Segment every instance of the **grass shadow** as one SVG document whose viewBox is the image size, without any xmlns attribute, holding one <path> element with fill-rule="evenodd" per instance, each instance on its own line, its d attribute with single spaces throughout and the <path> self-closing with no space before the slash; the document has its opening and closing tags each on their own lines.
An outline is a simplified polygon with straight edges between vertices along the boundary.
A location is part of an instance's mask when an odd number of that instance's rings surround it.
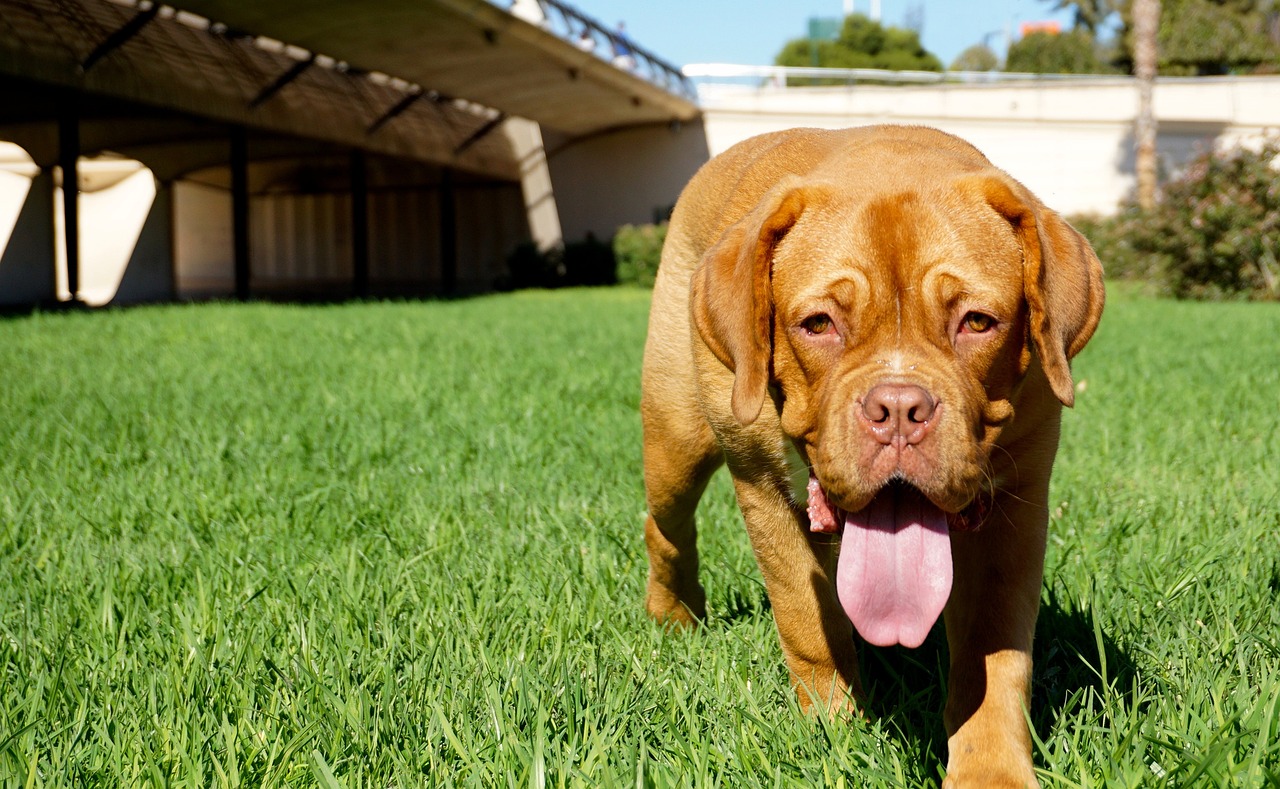
<svg viewBox="0 0 1280 789">
<path fill-rule="evenodd" d="M 1126 709 L 1134 706 L 1133 679 L 1136 673 L 1136 664 L 1130 655 L 1106 633 L 1092 612 L 1074 601 L 1060 596 L 1051 587 L 1046 593 L 1037 622 L 1031 697 L 1031 722 L 1040 739 L 1048 738 L 1054 725 L 1085 693 L 1092 691 L 1099 697 L 1118 695 Z"/>
<path fill-rule="evenodd" d="M 730 587 L 723 598 L 717 602 L 709 619 L 709 624 L 719 624 L 730 625 L 772 614 L 772 607 L 769 598 L 758 585 L 752 585 L 745 590 L 736 586 Z"/>
<path fill-rule="evenodd" d="M 1130 656 L 1102 630 L 1091 612 L 1049 589 L 1041 606 L 1034 643 L 1030 717 L 1034 731 L 1041 740 L 1048 739 L 1056 722 L 1091 691 L 1100 697 L 1119 695 L 1126 708 L 1135 704 L 1132 688 L 1136 665 Z M 944 765 L 946 760 L 946 735 L 942 715 L 945 704 L 949 655 L 944 628 L 940 620 L 920 647 L 913 649 L 902 647 L 879 648 L 858 641 L 859 667 L 871 707 L 870 712 L 896 728 L 903 738 Z"/>
<path fill-rule="evenodd" d="M 919 753 L 926 754 L 940 765 L 946 763 L 946 734 L 942 716 L 946 698 L 948 652 L 944 627 L 940 619 L 921 646 L 913 649 L 902 647 L 875 647 L 857 639 L 859 667 L 871 714 L 879 718 L 898 732 L 900 737 Z"/>
</svg>

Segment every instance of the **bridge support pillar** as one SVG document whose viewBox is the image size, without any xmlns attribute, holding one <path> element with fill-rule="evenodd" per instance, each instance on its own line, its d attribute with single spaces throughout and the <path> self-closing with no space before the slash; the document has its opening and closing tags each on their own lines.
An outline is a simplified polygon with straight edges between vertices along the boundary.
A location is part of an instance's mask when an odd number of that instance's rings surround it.
<svg viewBox="0 0 1280 789">
<path fill-rule="evenodd" d="M 52 169 L 46 166 L 34 174 L 5 245 L 0 250 L 0 307 L 54 303 L 57 297 L 56 257 L 54 251 L 57 244 L 53 212 L 55 185 Z M 3 187 L 12 188 L 12 181 L 7 181 Z"/>
<path fill-rule="evenodd" d="M 576 139 L 545 133 L 546 157 L 564 238 L 568 241 L 582 240 L 590 234 L 601 240 L 610 240 L 621 225 L 664 221 L 686 183 L 709 158 L 706 136 L 701 120 L 683 124 L 659 124 L 618 129 Z"/>
<path fill-rule="evenodd" d="M 522 190 L 530 232 L 534 243 L 540 251 L 546 251 L 561 245 L 563 241 L 561 223 L 541 130 L 537 122 L 513 117 L 505 120 L 504 129 L 510 141 L 520 169 Z"/>
</svg>

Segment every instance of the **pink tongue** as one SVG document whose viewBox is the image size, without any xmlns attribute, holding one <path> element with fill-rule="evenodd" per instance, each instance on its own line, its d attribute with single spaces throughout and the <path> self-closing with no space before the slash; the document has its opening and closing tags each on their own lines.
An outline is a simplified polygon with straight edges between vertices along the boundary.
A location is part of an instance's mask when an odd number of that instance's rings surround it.
<svg viewBox="0 0 1280 789">
<path fill-rule="evenodd" d="M 902 645 L 915 648 L 922 643 L 947 602 L 953 582 L 950 538 L 946 515 L 916 490 L 894 485 L 880 492 L 864 510 L 846 515 L 837 571 L 837 592 L 846 613 L 864 640 L 878 646 Z"/>
</svg>

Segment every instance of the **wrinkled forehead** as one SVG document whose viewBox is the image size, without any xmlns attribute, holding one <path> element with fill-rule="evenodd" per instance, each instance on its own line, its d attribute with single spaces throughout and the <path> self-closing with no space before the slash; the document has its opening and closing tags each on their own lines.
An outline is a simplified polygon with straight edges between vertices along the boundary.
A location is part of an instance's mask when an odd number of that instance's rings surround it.
<svg viewBox="0 0 1280 789">
<path fill-rule="evenodd" d="M 941 190 L 926 193 L 906 192 L 864 198 L 837 195 L 810 207 L 777 247 L 773 264 L 774 293 L 803 301 L 841 291 L 860 302 L 893 299 L 906 292 L 946 303 L 965 296 L 997 306 L 1022 298 L 1022 247 L 1012 226 L 989 207 L 963 194 Z"/>
</svg>

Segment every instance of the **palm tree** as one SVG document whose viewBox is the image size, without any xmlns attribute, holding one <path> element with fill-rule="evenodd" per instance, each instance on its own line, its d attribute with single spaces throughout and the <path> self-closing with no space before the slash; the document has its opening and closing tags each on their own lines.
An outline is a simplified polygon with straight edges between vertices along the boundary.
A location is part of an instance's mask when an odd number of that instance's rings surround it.
<svg viewBox="0 0 1280 789">
<path fill-rule="evenodd" d="M 1138 187 L 1138 203 L 1143 210 L 1150 210 L 1155 205 L 1157 167 L 1156 162 L 1156 120 L 1154 116 L 1152 95 L 1157 68 L 1157 35 L 1160 13 L 1160 0 L 1132 0 L 1132 11 L 1134 38 L 1134 72 L 1139 87 L 1139 108 L 1135 131 L 1137 145 L 1136 156 L 1136 171 Z"/>
</svg>

